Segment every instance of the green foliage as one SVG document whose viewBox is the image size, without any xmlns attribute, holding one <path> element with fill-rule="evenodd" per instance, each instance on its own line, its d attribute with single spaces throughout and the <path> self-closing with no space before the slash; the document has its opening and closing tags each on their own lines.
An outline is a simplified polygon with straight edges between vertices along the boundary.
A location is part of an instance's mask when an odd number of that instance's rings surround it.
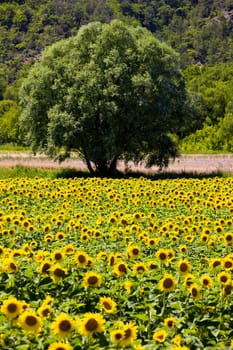
<svg viewBox="0 0 233 350">
<path fill-rule="evenodd" d="M 156 37 L 168 43 L 181 54 L 182 66 L 186 68 L 189 64 L 200 63 L 214 64 L 218 62 L 230 62 L 233 56 L 232 23 L 232 6 L 231 1 L 223 2 L 219 0 L 201 1 L 184 0 L 180 1 L 163 0 L 159 1 L 127 0 L 123 1 L 115 0 L 83 0 L 75 1 L 71 0 L 41 1 L 25 0 L 23 1 L 2 1 L 0 5 L 0 59 L 4 64 L 8 73 L 7 80 L 10 82 L 18 77 L 20 69 L 24 66 L 30 67 L 31 60 L 35 60 L 44 48 L 59 40 L 75 35 L 82 25 L 96 20 L 107 23 L 115 18 L 123 20 L 127 23 L 138 23 L 155 33 Z"/>
<path fill-rule="evenodd" d="M 78 35 L 66 40 L 56 43 L 43 52 L 41 61 L 33 67 L 23 85 L 21 92 L 21 104 L 23 108 L 23 124 L 27 126 L 29 138 L 34 150 L 41 149 L 55 155 L 61 147 L 65 147 L 68 153 L 72 148 L 78 150 L 83 156 L 87 163 L 89 170 L 93 170 L 91 162 L 95 164 L 95 170 L 101 173 L 115 170 L 116 162 L 119 157 L 139 161 L 149 155 L 148 163 L 162 166 L 167 164 L 169 156 L 176 156 L 175 144 L 169 138 L 168 133 L 177 133 L 186 130 L 190 125 L 192 116 L 189 110 L 189 102 L 177 55 L 170 47 L 160 42 L 148 31 L 140 27 L 128 26 L 119 21 L 114 20 L 110 25 L 97 22 L 84 26 L 80 29 Z"/>
<path fill-rule="evenodd" d="M 203 115 L 208 119 L 210 123 L 215 123 L 225 116 L 227 105 L 233 98 L 233 92 L 232 88 L 233 84 L 233 67 L 232 62 L 228 64 L 219 64 L 211 67 L 209 66 L 201 66 L 203 65 L 188 67 L 184 72 L 185 78 L 190 91 L 195 94 L 201 96 L 202 102 Z"/>
<path fill-rule="evenodd" d="M 192 135 L 187 136 L 181 140 L 179 145 L 181 154 L 182 153 L 212 153 L 221 149 L 221 143 L 217 135 L 217 126 L 215 126 L 205 125 L 202 129 L 198 130 L 194 133 L 190 134 Z"/>
<path fill-rule="evenodd" d="M 14 101 L 8 100 L 4 100 L 0 101 L 0 144 L 11 142 L 15 142 L 19 141 L 20 135 L 20 128 L 18 120 L 19 120 L 19 110 L 17 105 Z"/>
<path fill-rule="evenodd" d="M 233 102 L 233 92 L 232 88 L 233 84 L 233 64 L 219 64 L 211 67 L 205 66 L 191 66 L 186 69 L 184 73 L 188 87 L 196 102 L 196 112 L 199 117 L 198 130 L 192 135 L 186 137 L 181 143 L 181 150 L 187 151 L 193 150 L 195 152 L 204 151 L 225 151 L 232 152 L 232 138 Z M 200 128 L 204 125 L 203 129 Z"/>
<path fill-rule="evenodd" d="M 226 114 L 224 118 L 220 121 L 219 126 L 218 132 L 217 133 L 219 138 L 222 142 L 222 148 L 224 151 L 231 152 L 233 153 L 233 113 L 228 113 L 230 114 Z"/>
</svg>

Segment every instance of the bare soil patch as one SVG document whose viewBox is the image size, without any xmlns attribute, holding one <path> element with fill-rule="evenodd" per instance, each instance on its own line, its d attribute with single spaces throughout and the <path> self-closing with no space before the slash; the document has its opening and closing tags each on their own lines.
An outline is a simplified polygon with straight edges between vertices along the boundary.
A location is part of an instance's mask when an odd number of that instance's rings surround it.
<svg viewBox="0 0 233 350">
<path fill-rule="evenodd" d="M 194 155 L 182 155 L 174 161 L 171 160 L 169 166 L 164 170 L 165 172 L 188 173 L 216 173 L 220 172 L 233 173 L 233 154 L 198 154 Z M 0 167 L 12 167 L 19 165 L 40 168 L 57 169 L 61 168 L 78 170 L 83 171 L 88 170 L 84 162 L 77 158 L 73 157 L 61 163 L 47 158 L 46 156 L 40 154 L 35 156 L 27 152 L 12 152 L 0 151 Z M 144 164 L 136 165 L 132 162 L 130 162 L 126 165 L 120 161 L 117 168 L 122 171 L 126 170 L 143 172 L 151 174 L 158 172 L 158 167 L 154 166 L 149 169 L 145 168 Z"/>
</svg>

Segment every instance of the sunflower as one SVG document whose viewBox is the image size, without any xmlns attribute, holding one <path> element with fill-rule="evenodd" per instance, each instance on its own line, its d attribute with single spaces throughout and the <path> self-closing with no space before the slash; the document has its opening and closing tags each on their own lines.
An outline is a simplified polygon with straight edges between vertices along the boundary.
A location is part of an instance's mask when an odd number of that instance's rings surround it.
<svg viewBox="0 0 233 350">
<path fill-rule="evenodd" d="M 229 281 L 229 282 L 223 285 L 221 292 L 224 297 L 228 296 L 229 294 L 230 296 L 233 290 L 233 282 L 231 281 Z"/>
<path fill-rule="evenodd" d="M 201 295 L 199 285 L 198 287 L 197 283 L 194 282 L 194 284 L 193 282 L 189 288 L 189 292 L 191 296 L 195 299 L 200 299 Z"/>
<path fill-rule="evenodd" d="M 1 312 L 6 315 L 9 319 L 13 319 L 17 317 L 22 311 L 23 310 L 22 305 L 23 304 L 14 297 L 10 297 L 10 298 L 4 301 L 1 307 Z"/>
<path fill-rule="evenodd" d="M 59 342 L 55 342 L 51 344 L 50 343 L 48 350 L 73 350 L 73 347 L 68 343 Z"/>
<path fill-rule="evenodd" d="M 18 272 L 18 266 L 17 262 L 12 259 L 5 259 L 2 267 L 2 272 L 13 273 L 14 273 Z"/>
<path fill-rule="evenodd" d="M 37 311 L 38 315 L 42 318 L 48 318 L 50 316 L 51 312 L 51 306 L 47 304 L 42 304 L 38 309 Z"/>
<path fill-rule="evenodd" d="M 75 261 L 79 267 L 85 267 L 83 268 L 87 267 L 88 263 L 89 256 L 88 255 L 85 251 L 78 251 L 75 255 Z"/>
<path fill-rule="evenodd" d="M 187 246 L 185 245 L 180 245 L 179 250 L 181 253 L 186 253 L 187 251 Z"/>
<path fill-rule="evenodd" d="M 151 270 L 158 270 L 160 268 L 158 264 L 157 262 L 156 264 L 156 262 L 152 260 L 153 261 L 148 261 L 147 264 L 148 269 Z"/>
<path fill-rule="evenodd" d="M 46 234 L 44 237 L 44 241 L 47 243 L 51 243 L 53 240 L 54 239 L 52 234 Z"/>
<path fill-rule="evenodd" d="M 162 329 L 160 330 L 156 330 L 158 331 L 154 332 L 153 336 L 153 340 L 158 341 L 156 342 L 163 343 L 165 341 L 167 334 L 166 330 Z"/>
<path fill-rule="evenodd" d="M 135 259 L 140 257 L 140 249 L 138 245 L 134 244 L 127 246 L 126 252 L 127 258 L 131 259 Z"/>
<path fill-rule="evenodd" d="M 181 259 L 183 260 L 179 260 L 178 263 L 178 270 L 180 274 L 185 275 L 189 273 L 191 269 L 191 265 L 188 261 L 187 259 Z"/>
<path fill-rule="evenodd" d="M 200 236 L 200 240 L 202 243 L 206 243 L 208 241 L 209 237 L 209 235 L 207 234 L 202 233 Z"/>
<path fill-rule="evenodd" d="M 183 286 L 184 284 L 184 286 L 189 288 L 194 282 L 195 275 L 194 277 L 194 275 L 189 273 L 190 274 L 185 275 L 184 280 Z"/>
<path fill-rule="evenodd" d="M 80 237 L 80 240 L 84 243 L 88 241 L 89 241 L 90 237 L 87 233 L 82 233 Z"/>
<path fill-rule="evenodd" d="M 56 264 L 50 268 L 50 275 L 52 279 L 56 282 L 58 282 L 62 280 L 65 276 L 67 272 L 60 264 Z"/>
<path fill-rule="evenodd" d="M 195 237 L 194 235 L 189 234 L 185 236 L 184 239 L 186 242 L 192 243 Z"/>
<path fill-rule="evenodd" d="M 136 350 L 145 350 L 145 349 L 142 345 L 138 344 L 140 345 L 134 345 L 133 349 Z"/>
<path fill-rule="evenodd" d="M 51 224 L 46 224 L 43 228 L 43 232 L 47 234 L 47 233 L 51 231 L 52 227 Z"/>
<path fill-rule="evenodd" d="M 49 274 L 49 271 L 52 265 L 50 260 L 44 260 L 41 264 L 39 270 L 40 274 L 44 275 Z"/>
<path fill-rule="evenodd" d="M 105 251 L 101 251 L 97 254 L 96 259 L 97 260 L 101 260 L 106 261 L 108 256 L 107 257 L 107 253 Z"/>
<path fill-rule="evenodd" d="M 51 258 L 53 261 L 60 262 L 64 260 L 64 255 L 62 251 L 58 250 L 54 250 L 51 254 Z"/>
<path fill-rule="evenodd" d="M 221 258 L 213 258 L 212 260 L 211 258 L 210 264 L 211 265 L 209 265 L 211 269 L 213 269 L 221 267 Z"/>
<path fill-rule="evenodd" d="M 66 245 L 65 245 L 63 249 L 65 254 L 67 255 L 71 255 L 74 254 L 75 250 L 75 246 L 74 248 L 73 244 L 68 244 Z"/>
<path fill-rule="evenodd" d="M 117 262 L 114 266 L 113 272 L 115 276 L 122 276 L 126 274 L 127 274 L 128 270 L 128 266 L 125 262 L 121 261 Z"/>
<path fill-rule="evenodd" d="M 147 245 L 151 248 L 153 248 L 158 245 L 160 239 L 156 237 L 157 238 L 152 238 L 154 237 L 150 238 L 149 238 L 147 242 Z"/>
<path fill-rule="evenodd" d="M 1 245 L 0 246 L 0 256 L 1 258 L 4 257 L 5 248 Z"/>
<path fill-rule="evenodd" d="M 52 329 L 54 334 L 57 335 L 64 337 L 70 337 L 74 328 L 75 322 L 68 314 L 63 313 L 59 315 L 58 315 L 52 323 L 51 326 Z"/>
<path fill-rule="evenodd" d="M 42 321 L 40 317 L 36 315 L 37 314 L 33 311 L 25 311 L 19 316 L 18 321 L 19 324 L 25 332 L 32 332 L 37 334 L 38 333 L 41 331 L 42 323 Z"/>
<path fill-rule="evenodd" d="M 133 322 L 129 322 L 123 325 L 123 330 L 124 334 L 123 338 L 120 342 L 121 346 L 127 346 L 133 342 L 137 337 L 137 331 L 138 333 L 137 327 Z"/>
<path fill-rule="evenodd" d="M 164 318 L 164 322 L 165 326 L 169 328 L 170 329 L 174 329 L 176 321 L 174 317 L 169 317 L 165 319 Z"/>
<path fill-rule="evenodd" d="M 110 254 L 108 257 L 108 264 L 109 266 L 113 266 L 116 262 L 117 258 L 116 258 L 115 254 Z"/>
<path fill-rule="evenodd" d="M 201 275 L 200 281 L 202 286 L 205 288 L 209 289 L 213 287 L 213 283 L 212 278 L 208 275 L 203 275 L 202 277 Z"/>
<path fill-rule="evenodd" d="M 92 271 L 88 271 L 84 276 L 83 283 L 84 287 L 98 287 L 100 286 L 102 282 L 102 278 L 101 275 Z"/>
<path fill-rule="evenodd" d="M 133 269 L 133 274 L 136 276 L 141 275 L 139 274 L 143 273 L 147 271 L 147 268 L 143 262 L 138 263 L 134 264 Z"/>
<path fill-rule="evenodd" d="M 163 278 L 159 281 L 159 288 L 161 291 L 168 292 L 174 290 L 176 286 L 176 281 L 173 276 L 169 274 L 165 274 Z"/>
<path fill-rule="evenodd" d="M 175 257 L 175 253 L 173 249 L 167 249 L 167 251 L 168 261 L 171 262 L 173 261 Z"/>
<path fill-rule="evenodd" d="M 230 282 L 231 280 L 231 274 L 227 272 L 223 271 L 219 273 L 218 274 L 217 276 L 219 281 L 221 284 L 226 284 Z"/>
<path fill-rule="evenodd" d="M 131 292 L 132 282 L 128 280 L 126 280 L 124 284 L 124 287 L 127 293 L 130 294 Z"/>
<path fill-rule="evenodd" d="M 104 331 L 105 329 L 105 321 L 101 314 L 97 313 L 85 313 L 83 318 L 82 318 L 77 321 L 78 325 L 78 329 L 79 333 L 83 336 L 89 336 L 94 334 L 95 333 L 100 333 Z"/>
<path fill-rule="evenodd" d="M 168 260 L 168 257 L 167 250 L 166 250 L 162 248 L 160 249 L 156 252 L 156 256 L 159 261 L 164 264 L 166 264 Z"/>
<path fill-rule="evenodd" d="M 224 241 L 227 246 L 229 246 L 233 245 L 233 233 L 228 232 L 228 234 L 227 232 L 224 236 Z"/>
<path fill-rule="evenodd" d="M 121 341 L 124 337 L 124 331 L 121 329 L 116 329 L 112 331 L 110 335 L 111 337 L 111 342 L 115 344 L 120 344 Z"/>
<path fill-rule="evenodd" d="M 228 271 L 233 269 L 233 260 L 232 258 L 227 256 L 228 257 L 223 258 L 222 261 L 222 265 L 223 269 Z"/>
<path fill-rule="evenodd" d="M 115 301 L 108 297 L 101 297 L 99 303 L 100 301 L 100 307 L 108 314 L 114 313 L 116 310 L 116 305 Z"/>
</svg>

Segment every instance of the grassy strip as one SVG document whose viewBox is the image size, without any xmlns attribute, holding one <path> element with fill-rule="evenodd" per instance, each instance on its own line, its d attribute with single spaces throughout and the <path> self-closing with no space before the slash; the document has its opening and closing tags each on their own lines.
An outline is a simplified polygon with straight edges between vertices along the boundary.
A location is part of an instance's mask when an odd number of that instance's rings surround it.
<svg viewBox="0 0 233 350">
<path fill-rule="evenodd" d="M 83 177 L 87 178 L 90 177 L 94 177 L 89 172 L 85 171 L 80 171 L 73 169 L 66 168 L 62 169 L 48 169 L 24 166 L 20 165 L 17 165 L 13 167 L 0 167 L 0 179 L 15 178 L 33 178 L 37 177 L 54 179 L 55 178 L 76 178 Z M 137 172 L 132 172 L 124 173 L 118 172 L 113 178 L 138 178 L 143 177 L 154 180 L 165 179 L 188 178 L 197 178 L 202 179 L 202 178 L 225 177 L 232 177 L 233 175 L 228 173 L 220 172 L 205 173 L 189 172 L 161 172 L 153 174 L 147 174 L 143 172 Z"/>
<path fill-rule="evenodd" d="M 21 145 L 7 144 L 4 144 L 0 145 L 0 151 L 11 151 L 15 152 L 20 151 L 30 151 L 30 148 L 29 147 L 19 146 Z"/>
</svg>

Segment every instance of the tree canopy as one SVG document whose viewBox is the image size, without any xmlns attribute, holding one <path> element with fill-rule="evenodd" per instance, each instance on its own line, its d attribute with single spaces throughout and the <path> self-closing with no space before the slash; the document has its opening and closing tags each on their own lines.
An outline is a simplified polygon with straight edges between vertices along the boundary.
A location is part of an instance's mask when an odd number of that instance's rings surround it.
<svg viewBox="0 0 233 350">
<path fill-rule="evenodd" d="M 63 156 L 68 155 L 71 150 L 77 150 L 83 157 L 90 171 L 94 171 L 104 174 L 114 171 L 119 158 L 127 160 L 131 159 L 135 161 L 146 159 L 148 165 L 156 164 L 160 166 L 167 165 L 169 157 L 176 156 L 176 147 L 169 134 L 184 133 L 190 123 L 191 114 L 189 108 L 189 101 L 177 54 L 167 45 L 159 41 L 147 30 L 139 26 L 134 27 L 123 24 L 121 21 L 115 20 L 108 24 L 103 24 L 96 22 L 81 27 L 77 35 L 68 39 L 60 41 L 43 51 L 41 60 L 34 65 L 22 86 L 20 94 L 20 103 L 22 107 L 22 123 L 27 126 L 27 131 L 33 150 L 42 150 L 53 156 L 58 155 L 61 149 L 65 150 Z"/>
</svg>

